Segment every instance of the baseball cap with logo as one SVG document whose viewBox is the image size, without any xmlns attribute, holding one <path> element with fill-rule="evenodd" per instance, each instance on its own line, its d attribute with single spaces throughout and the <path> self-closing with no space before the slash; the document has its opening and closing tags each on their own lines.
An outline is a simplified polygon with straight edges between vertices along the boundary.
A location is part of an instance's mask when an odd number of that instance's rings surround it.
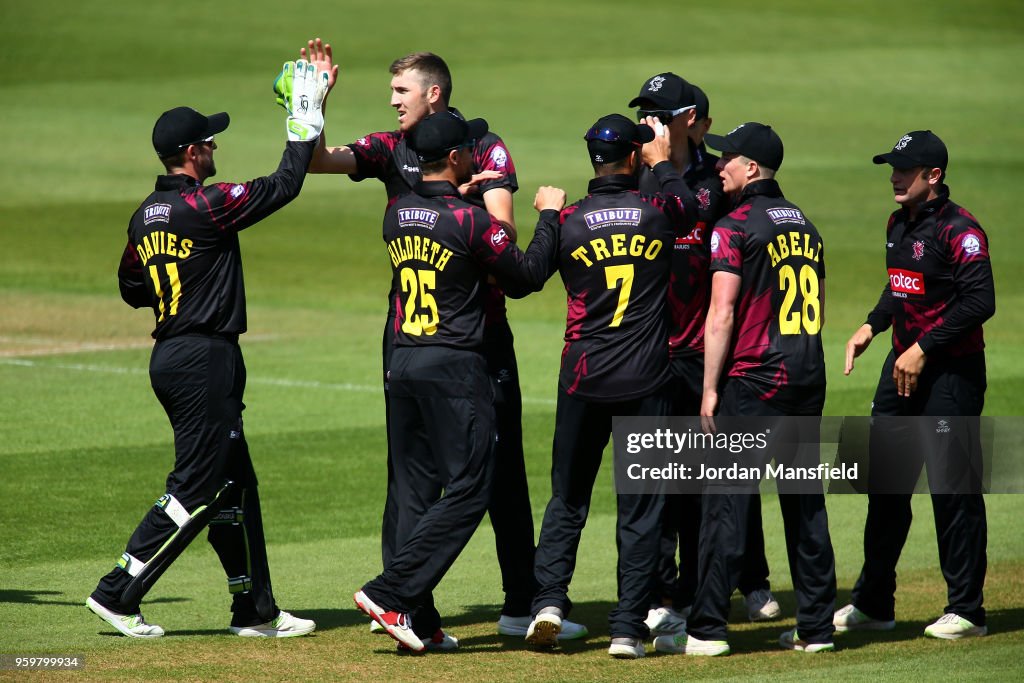
<svg viewBox="0 0 1024 683">
<path fill-rule="evenodd" d="M 755 122 L 747 122 L 737 127 L 725 136 L 707 134 L 704 139 L 707 145 L 713 149 L 726 153 L 732 153 L 741 155 L 753 160 L 765 167 L 774 170 L 778 170 L 782 164 L 784 153 L 783 143 L 778 135 L 770 126 Z"/>
<path fill-rule="evenodd" d="M 668 110 L 673 110 L 695 106 L 697 103 L 692 85 L 680 76 L 670 72 L 665 72 L 654 76 L 646 81 L 640 91 L 639 95 L 631 100 L 627 106 L 631 107 L 640 106 L 644 108 Z"/>
<path fill-rule="evenodd" d="M 407 134 L 409 147 L 416 153 L 421 162 L 430 162 L 444 158 L 449 152 L 460 147 L 470 145 L 488 132 L 488 123 L 483 119 L 478 118 L 467 121 L 449 111 L 431 114 L 424 118 Z"/>
<path fill-rule="evenodd" d="M 641 145 L 654 139 L 654 130 L 645 124 L 637 124 L 624 116 L 617 114 L 611 114 L 601 118 L 585 133 L 584 138 L 587 142 L 588 151 L 593 162 L 601 164 L 614 162 L 625 158 L 631 151 L 638 150 Z"/>
<path fill-rule="evenodd" d="M 189 145 L 204 141 L 223 131 L 228 127 L 230 119 L 227 113 L 221 112 L 208 117 L 189 107 L 182 106 L 164 112 L 155 123 L 152 133 L 152 142 L 157 155 L 162 158 L 172 156 Z"/>
<path fill-rule="evenodd" d="M 907 169 L 916 167 L 939 168 L 945 171 L 948 160 L 947 148 L 940 138 L 929 130 L 911 131 L 900 138 L 890 152 L 874 156 L 872 161 L 876 164 L 882 164 L 887 163 L 897 169 Z"/>
</svg>

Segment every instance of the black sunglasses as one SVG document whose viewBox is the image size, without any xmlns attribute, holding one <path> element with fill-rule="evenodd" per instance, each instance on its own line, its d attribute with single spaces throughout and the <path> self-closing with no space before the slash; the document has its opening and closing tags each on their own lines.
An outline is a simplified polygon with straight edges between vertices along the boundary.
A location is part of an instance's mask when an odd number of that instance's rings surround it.
<svg viewBox="0 0 1024 683">
<path fill-rule="evenodd" d="M 621 133 L 608 128 L 593 127 L 587 131 L 583 138 L 587 141 L 596 141 L 613 142 L 626 141 L 635 144 L 640 144 L 629 138 L 627 138 Z"/>
<path fill-rule="evenodd" d="M 663 124 L 668 125 L 677 116 L 692 109 L 696 109 L 694 104 L 674 110 L 651 110 L 641 109 L 637 111 L 637 120 L 641 122 L 644 118 L 649 116 L 657 119 Z"/>
</svg>

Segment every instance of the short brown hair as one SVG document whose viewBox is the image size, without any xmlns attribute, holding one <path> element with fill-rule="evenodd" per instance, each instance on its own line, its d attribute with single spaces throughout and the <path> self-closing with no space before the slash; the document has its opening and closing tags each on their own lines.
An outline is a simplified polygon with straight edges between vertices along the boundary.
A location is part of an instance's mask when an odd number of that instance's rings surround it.
<svg viewBox="0 0 1024 683">
<path fill-rule="evenodd" d="M 397 75 L 409 70 L 416 70 L 421 75 L 423 88 L 428 88 L 433 85 L 440 86 L 441 94 L 445 104 L 449 103 L 452 90 L 451 74 L 447 65 L 441 57 L 431 52 L 416 52 L 395 60 L 390 67 L 390 74 Z"/>
</svg>

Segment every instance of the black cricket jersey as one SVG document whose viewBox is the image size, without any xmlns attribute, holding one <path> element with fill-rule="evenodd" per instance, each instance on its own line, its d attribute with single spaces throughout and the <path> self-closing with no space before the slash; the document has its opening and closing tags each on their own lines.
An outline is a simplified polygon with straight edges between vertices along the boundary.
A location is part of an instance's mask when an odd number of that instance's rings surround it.
<svg viewBox="0 0 1024 683">
<path fill-rule="evenodd" d="M 710 245 L 711 232 L 716 222 L 729 211 L 729 203 L 723 191 L 721 179 L 716 168 L 719 157 L 708 152 L 703 144 L 695 145 L 690 140 L 691 164 L 683 174 L 683 179 L 693 192 L 696 203 L 696 224 L 684 235 L 676 236 L 672 255 L 672 271 L 668 296 L 672 325 L 669 338 L 670 357 L 697 357 L 703 363 L 704 339 L 704 327 L 710 299 Z M 660 192 L 660 183 L 650 168 L 645 166 L 640 173 L 639 188 L 642 193 L 649 194 Z"/>
<path fill-rule="evenodd" d="M 400 131 L 370 133 L 347 146 L 353 151 L 357 164 L 357 172 L 349 176 L 356 183 L 367 178 L 376 178 L 384 184 L 389 205 L 398 197 L 411 191 L 422 178 L 417 155 L 409 148 L 404 134 Z M 515 165 L 502 139 L 490 131 L 478 141 L 473 150 L 473 174 L 488 170 L 500 172 L 501 177 L 483 182 L 478 186 L 479 193 L 467 195 L 464 200 L 484 209 L 482 196 L 486 191 L 497 188 L 506 188 L 514 194 L 518 188 Z M 487 322 L 504 321 L 506 312 L 505 298 L 500 288 L 491 286 L 487 292 Z M 449 108 L 451 112 L 463 119 L 462 115 L 457 109 Z M 390 291 L 389 300 L 394 302 L 394 291 Z"/>
<path fill-rule="evenodd" d="M 895 353 L 901 354 L 916 342 L 929 357 L 959 357 L 982 351 L 985 347 L 982 324 L 995 313 L 995 292 L 987 236 L 975 218 L 966 210 L 949 200 L 948 188 L 944 186 L 940 196 L 922 205 L 915 220 L 911 221 L 907 210 L 902 208 L 891 214 L 886 229 L 887 237 L 886 262 L 889 279 L 875 308 L 867 318 L 875 335 L 893 326 L 892 342 Z"/>
<path fill-rule="evenodd" d="M 151 335 L 158 341 L 186 333 L 197 333 L 236 336 L 246 331 L 245 294 L 238 232 L 256 223 L 293 200 L 301 189 L 314 148 L 315 142 L 288 142 L 278 168 L 273 174 L 243 183 L 220 183 L 204 186 L 188 175 L 164 175 L 157 178 L 155 191 L 147 197 L 131 217 L 128 229 L 128 242 L 122 255 L 118 275 L 122 298 L 135 308 L 152 307 L 157 323 Z"/>
<path fill-rule="evenodd" d="M 512 294 L 520 296 L 540 289 L 553 268 L 558 226 L 539 226 L 525 254 L 511 241 L 503 226 L 482 209 L 462 200 L 456 187 L 447 181 L 421 181 L 414 192 L 398 197 L 386 211 L 383 226 L 383 235 L 393 272 L 395 347 L 439 345 L 463 349 L 479 349 L 483 340 L 486 278 L 489 273 Z"/>
<path fill-rule="evenodd" d="M 538 226 L 559 225 L 558 267 L 567 293 L 567 318 L 560 372 L 560 389 L 568 394 L 592 401 L 620 401 L 648 395 L 670 379 L 668 348 L 669 321 L 667 299 L 673 244 L 677 234 L 686 234 L 695 219 L 684 207 L 684 197 L 693 195 L 668 161 L 654 167 L 664 194 L 640 194 L 635 176 L 615 175 L 596 178 L 589 182 L 588 195 L 559 212 L 543 211 Z"/>
<path fill-rule="evenodd" d="M 745 186 L 734 209 L 717 223 L 711 237 L 711 272 L 722 271 L 740 276 L 742 280 L 735 308 L 731 352 L 726 364 L 727 376 L 745 382 L 764 400 L 769 400 L 783 390 L 801 387 L 825 387 L 826 379 L 821 333 L 824 296 L 825 270 L 822 240 L 816 228 L 797 206 L 786 200 L 776 180 L 760 180 Z"/>
</svg>

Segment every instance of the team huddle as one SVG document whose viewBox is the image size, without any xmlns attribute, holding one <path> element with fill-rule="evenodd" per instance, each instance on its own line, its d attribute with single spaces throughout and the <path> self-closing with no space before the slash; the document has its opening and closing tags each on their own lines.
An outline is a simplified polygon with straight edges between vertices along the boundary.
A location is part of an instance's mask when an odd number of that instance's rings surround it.
<svg viewBox="0 0 1024 683">
<path fill-rule="evenodd" d="M 164 494 L 142 520 L 115 568 L 101 580 L 86 606 L 125 636 L 153 638 L 165 632 L 140 614 L 141 598 L 203 528 L 224 566 L 232 599 L 231 632 L 241 636 L 285 637 L 309 634 L 316 624 L 279 609 L 272 594 L 256 481 L 241 422 L 245 369 L 237 342 L 247 324 L 238 233 L 297 197 L 307 171 L 381 180 L 387 196 L 382 235 L 392 274 L 382 341 L 388 476 L 381 537 L 383 571 L 354 593 L 355 605 L 404 652 L 457 649 L 432 594 L 487 513 L 492 523 L 505 596 L 496 630 L 542 650 L 589 635 L 585 625 L 571 621 L 570 586 L 594 485 L 616 416 L 699 416 L 707 429 L 727 417 L 821 417 L 825 401 L 824 325 L 827 248 L 812 220 L 784 196 L 776 177 L 784 158 L 783 142 L 771 126 L 748 121 L 723 136 L 711 134 L 710 100 L 702 89 L 669 71 L 647 79 L 629 104 L 636 116 L 602 115 L 583 135 L 594 173 L 584 197 L 570 204 L 563 189 L 541 186 L 533 202 L 539 218 L 528 246 L 518 240 L 512 197 L 519 188 L 510 149 L 482 118 L 469 119 L 450 106 L 451 74 L 437 54 L 413 53 L 391 64 L 391 99 L 400 127 L 330 147 L 323 130 L 326 100 L 338 77 L 330 46 L 315 39 L 284 67 L 274 87 L 286 111 L 288 143 L 276 173 L 249 182 L 202 184 L 214 174 L 214 136 L 228 127 L 228 114 L 205 116 L 184 106 L 163 113 L 153 130 L 153 146 L 167 171 L 131 219 L 118 277 L 125 302 L 155 312 L 151 383 L 174 429 L 176 459 Z M 877 333 L 893 327 L 893 348 L 883 366 L 872 408 L 872 416 L 980 416 L 986 387 L 982 324 L 995 313 L 995 296 L 986 235 L 972 215 L 948 199 L 946 146 L 930 131 L 912 131 L 873 162 L 889 165 L 896 209 L 886 229 L 886 280 L 878 303 L 846 345 L 846 374 Z M 709 482 L 699 494 L 617 493 L 618 603 L 609 615 L 610 656 L 628 659 L 644 657 L 648 639 L 659 653 L 727 655 L 730 596 L 739 589 L 752 622 L 783 615 L 769 584 L 759 494 Z M 832 651 L 834 632 L 895 628 L 895 568 L 911 524 L 910 492 L 922 468 L 945 468 L 972 456 L 958 442 L 924 452 L 877 438 L 870 452 L 874 472 L 911 481 L 894 493 L 869 492 L 864 565 L 849 605 L 836 610 L 836 572 L 823 490 L 778 494 L 796 603 L 796 627 L 780 634 L 781 647 L 809 653 Z M 550 498 L 536 537 L 524 463 L 518 367 L 504 300 L 537 292 L 558 272 L 568 297 L 552 450 Z M 985 634 L 986 517 L 982 494 L 973 490 L 931 495 L 949 604 L 924 634 L 946 640 Z"/>
</svg>

